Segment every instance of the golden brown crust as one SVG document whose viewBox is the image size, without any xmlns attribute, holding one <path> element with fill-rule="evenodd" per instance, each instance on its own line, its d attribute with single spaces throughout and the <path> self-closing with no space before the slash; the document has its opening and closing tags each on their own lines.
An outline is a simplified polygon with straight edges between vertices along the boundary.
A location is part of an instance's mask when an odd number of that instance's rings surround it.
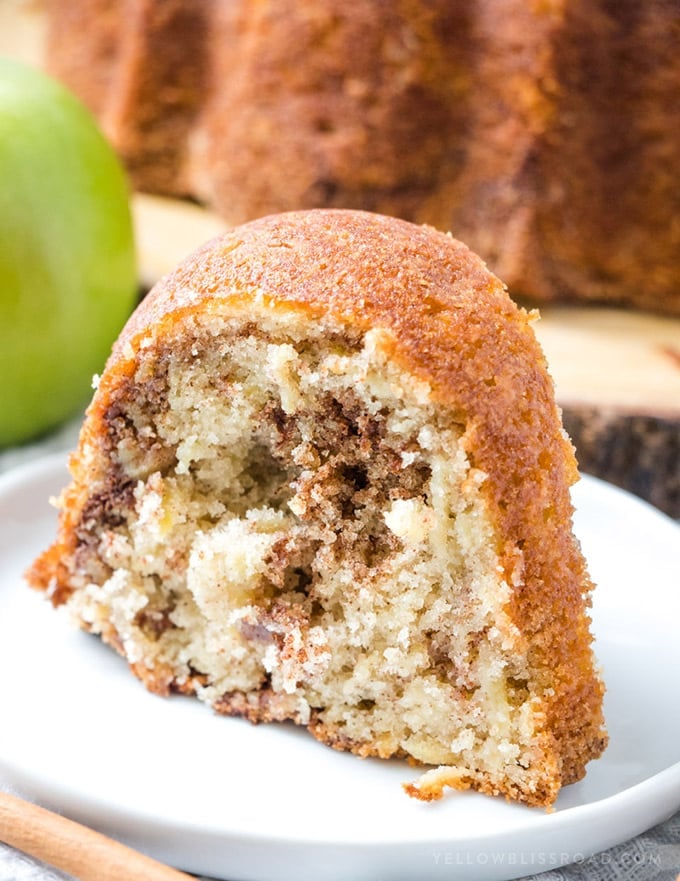
<svg viewBox="0 0 680 881">
<path fill-rule="evenodd" d="M 187 196 L 192 190 L 185 178 L 186 155 L 192 126 L 206 94 L 206 67 L 211 3 L 187 4 L 186 0 L 126 0 L 117 4 L 106 0 L 89 0 L 65 5 L 48 0 L 48 69 L 74 90 L 98 117 L 103 129 L 126 164 L 136 187 L 142 191 Z"/>
<path fill-rule="evenodd" d="M 217 3 L 213 41 L 206 46 L 215 86 L 202 115 L 192 162 L 200 196 L 218 208 L 234 224 L 273 212 L 316 207 L 348 207 L 413 217 L 424 200 L 437 191 L 443 170 L 454 162 L 454 146 L 462 140 L 466 122 L 469 73 L 460 53 L 450 51 L 455 35 L 461 44 L 469 35 L 469 17 L 458 2 L 447 0 L 397 0 L 391 3 L 344 3 L 328 0 L 307 3 L 264 0 L 255 11 L 249 2 Z M 229 54 L 220 50 L 226 43 L 234 48 Z"/>
<path fill-rule="evenodd" d="M 273 212 L 312 207 L 348 207 L 378 211 L 449 229 L 483 256 L 516 293 L 540 300 L 560 298 L 624 302 L 673 313 L 680 312 L 679 190 L 676 184 L 680 137 L 672 112 L 680 83 L 680 59 L 676 50 L 680 0 L 616 3 L 611 0 L 552 0 L 533 4 L 520 0 L 399 0 L 392 3 L 339 3 L 335 0 L 233 0 L 194 4 L 188 0 L 132 0 L 114 5 L 103 0 L 81 0 L 67 5 L 53 3 L 50 61 L 54 71 L 95 109 L 142 190 L 190 194 L 217 208 L 231 224 Z"/>
<path fill-rule="evenodd" d="M 116 80 L 116 68 L 125 22 L 118 7 L 109 0 L 81 0 L 77 3 L 64 4 L 56 0 L 46 0 L 44 5 L 47 12 L 47 60 L 50 73 L 72 86 L 84 103 L 98 116 L 104 111 L 111 86 Z M 81 34 L 82 39 L 74 40 L 76 34 Z"/>
<path fill-rule="evenodd" d="M 540 195 L 535 208 L 532 235 L 535 246 L 524 272 L 523 287 L 564 292 L 573 299 L 585 290 L 592 299 L 615 302 L 627 297 L 639 307 L 680 312 L 680 194 L 676 171 L 680 161 L 680 127 L 672 122 L 674 97 L 680 89 L 680 59 L 677 48 L 680 31 L 680 3 L 676 0 L 654 0 L 644 3 L 579 0 L 563 1 L 560 27 L 551 41 L 552 121 L 536 143 L 536 191 Z"/>
<path fill-rule="evenodd" d="M 43 587 L 60 583 L 59 559 L 74 550 L 74 529 L 88 494 L 111 478 L 99 468 L 96 452 L 105 439 L 107 414 L 134 368 L 136 354 L 145 338 L 164 339 L 195 313 L 208 314 L 258 301 L 276 312 L 292 310 L 356 330 L 385 329 L 392 336 L 392 357 L 404 369 L 430 384 L 435 397 L 465 429 L 463 443 L 472 465 L 489 475 L 482 487 L 501 545 L 496 549 L 509 584 L 514 585 L 510 615 L 529 642 L 536 687 L 555 689 L 546 707 L 545 729 L 556 741 L 562 757 L 561 777 L 566 783 L 583 775 L 585 761 L 599 754 L 604 744 L 601 710 L 602 686 L 593 674 L 588 625 L 582 606 L 591 586 L 577 542 L 572 535 L 569 487 L 578 477 L 572 448 L 562 430 L 544 357 L 529 326 L 532 317 L 512 303 L 502 285 L 464 245 L 435 230 L 368 213 L 341 211 L 314 211 L 263 218 L 209 242 L 160 283 L 142 303 L 117 341 L 84 424 L 79 451 L 71 464 L 76 483 L 69 489 L 57 543 L 33 567 L 30 580 Z"/>
</svg>

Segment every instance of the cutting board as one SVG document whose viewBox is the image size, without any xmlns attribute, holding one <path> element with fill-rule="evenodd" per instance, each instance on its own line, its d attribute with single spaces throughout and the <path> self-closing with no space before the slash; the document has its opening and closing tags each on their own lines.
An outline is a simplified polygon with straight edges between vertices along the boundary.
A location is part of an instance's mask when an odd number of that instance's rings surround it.
<svg viewBox="0 0 680 881">
<path fill-rule="evenodd" d="M 562 305 L 540 306 L 541 320 L 534 326 L 547 356 L 566 427 L 575 444 L 581 469 L 610 481 L 641 496 L 676 518 L 680 518 L 680 319 L 622 308 Z M 192 203 L 135 193 L 133 207 L 142 286 L 147 288 L 200 244 L 227 228 L 216 214 Z M 13 55 L 37 66 L 41 66 L 45 23 L 35 0 L 1 0 L 0 7 L 0 53 Z"/>
</svg>

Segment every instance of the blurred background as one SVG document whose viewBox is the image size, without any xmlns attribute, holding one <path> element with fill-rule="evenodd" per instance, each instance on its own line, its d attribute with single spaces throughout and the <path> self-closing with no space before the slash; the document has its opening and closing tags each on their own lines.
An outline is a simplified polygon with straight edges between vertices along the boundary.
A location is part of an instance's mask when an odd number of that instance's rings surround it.
<svg viewBox="0 0 680 881">
<path fill-rule="evenodd" d="M 680 68 L 674 39 L 680 20 L 677 4 L 654 0 L 648 4 L 571 3 L 565 16 L 559 4 L 487 3 L 475 15 L 464 2 L 431 2 L 406 23 L 398 5 L 350 3 L 339 16 L 331 3 L 260 3 L 258 15 L 247 15 L 243 3 L 108 3 L 98 0 L 69 4 L 0 0 L 0 53 L 52 73 L 90 107 L 129 175 L 139 296 L 199 244 L 230 225 L 270 211 L 322 205 L 360 207 L 445 227 L 480 253 L 508 285 L 514 298 L 542 314 L 535 328 L 547 355 L 567 429 L 575 444 L 581 469 L 628 489 L 677 519 L 680 515 L 680 196 L 676 171 L 680 157 Z M 16 461 L 23 448 L 6 443 L 0 461 Z M 70 442 L 71 435 L 62 428 L 56 442 Z"/>
</svg>

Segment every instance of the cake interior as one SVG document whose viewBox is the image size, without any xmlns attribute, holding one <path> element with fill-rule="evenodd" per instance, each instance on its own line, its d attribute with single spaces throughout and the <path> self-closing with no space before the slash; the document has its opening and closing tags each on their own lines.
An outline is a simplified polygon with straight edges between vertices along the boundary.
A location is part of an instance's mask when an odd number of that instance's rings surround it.
<svg viewBox="0 0 680 881">
<path fill-rule="evenodd" d="M 544 752 L 544 697 L 534 689 L 524 641 L 507 614 L 511 591 L 498 560 L 498 541 L 481 492 L 486 475 L 474 467 L 463 449 L 464 419 L 435 404 L 428 385 L 396 366 L 390 355 L 390 335 L 378 329 L 363 334 L 291 314 L 250 317 L 237 311 L 184 321 L 181 335 L 143 342 L 133 376 L 122 384 L 107 412 L 107 447 L 113 479 L 95 491 L 81 517 L 69 606 L 82 625 L 113 643 L 152 690 L 192 692 L 219 711 L 258 720 L 293 719 L 330 744 L 365 755 L 410 757 L 418 763 L 453 766 L 472 784 L 521 792 L 526 800 L 541 790 L 556 761 Z"/>
</svg>

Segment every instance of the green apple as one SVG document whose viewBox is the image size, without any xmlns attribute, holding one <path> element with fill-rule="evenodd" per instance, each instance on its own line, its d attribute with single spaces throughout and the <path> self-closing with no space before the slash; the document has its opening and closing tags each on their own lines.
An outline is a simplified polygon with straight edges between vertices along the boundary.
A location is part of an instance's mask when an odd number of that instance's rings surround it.
<svg viewBox="0 0 680 881">
<path fill-rule="evenodd" d="M 81 409 L 90 395 L 92 376 L 101 370 L 113 342 L 133 307 L 138 292 L 128 186 L 121 164 L 89 113 L 67 90 L 43 74 L 9 59 L 0 58 L 0 447 L 24 441 L 51 428 Z"/>
</svg>

